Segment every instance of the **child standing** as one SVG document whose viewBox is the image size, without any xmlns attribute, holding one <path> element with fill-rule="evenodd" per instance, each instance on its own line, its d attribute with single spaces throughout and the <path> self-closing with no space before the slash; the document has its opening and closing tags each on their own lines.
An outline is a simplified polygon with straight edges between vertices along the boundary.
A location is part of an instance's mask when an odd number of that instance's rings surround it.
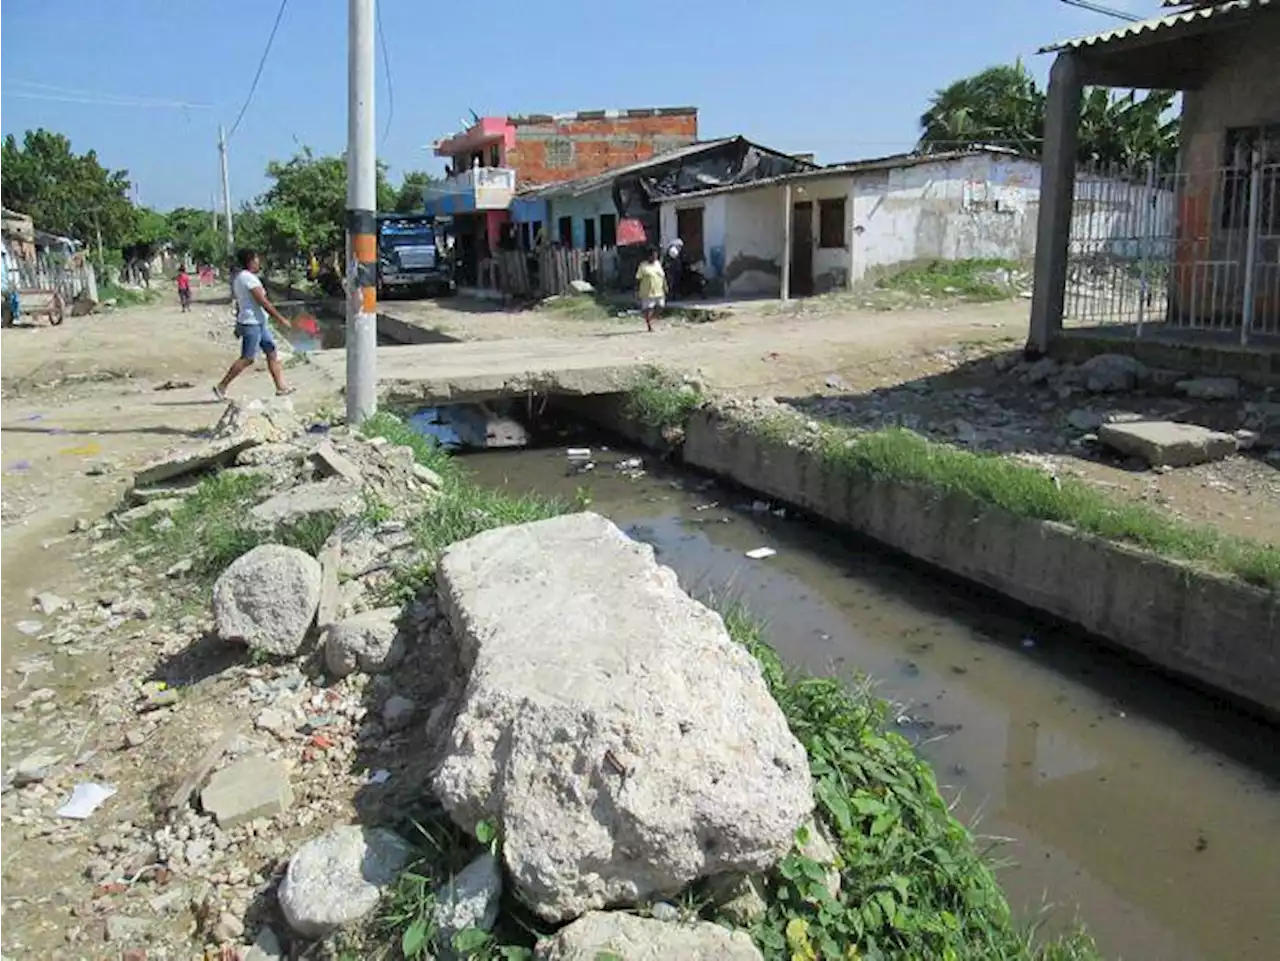
<svg viewBox="0 0 1280 961">
<path fill-rule="evenodd" d="M 636 276 L 641 309 L 648 331 L 653 332 L 653 320 L 665 304 L 666 285 L 666 276 L 660 261 L 659 252 L 656 247 L 650 247 L 645 260 L 638 268 Z"/>
<path fill-rule="evenodd" d="M 177 280 L 177 286 L 182 312 L 188 312 L 190 308 L 191 298 L 190 279 L 184 264 L 180 268 Z"/>
</svg>

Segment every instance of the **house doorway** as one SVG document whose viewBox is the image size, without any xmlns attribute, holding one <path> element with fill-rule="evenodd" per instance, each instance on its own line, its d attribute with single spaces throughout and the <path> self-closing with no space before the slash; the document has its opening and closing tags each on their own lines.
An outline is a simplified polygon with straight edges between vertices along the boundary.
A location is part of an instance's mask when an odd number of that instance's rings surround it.
<svg viewBox="0 0 1280 961">
<path fill-rule="evenodd" d="M 794 296 L 808 296 L 814 293 L 813 255 L 813 204 L 809 201 L 795 203 L 792 212 L 792 245 L 790 275 L 790 294 Z"/>
<path fill-rule="evenodd" d="M 696 263 L 704 259 L 703 218 L 704 209 L 701 205 L 696 207 L 680 208 L 676 210 L 676 229 L 677 235 L 684 245 L 684 255 L 690 263 Z"/>
</svg>

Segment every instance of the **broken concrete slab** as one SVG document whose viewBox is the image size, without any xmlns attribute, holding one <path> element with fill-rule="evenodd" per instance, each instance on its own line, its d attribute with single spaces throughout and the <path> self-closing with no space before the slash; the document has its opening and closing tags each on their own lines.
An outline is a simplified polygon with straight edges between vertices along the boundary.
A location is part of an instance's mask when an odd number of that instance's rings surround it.
<svg viewBox="0 0 1280 961">
<path fill-rule="evenodd" d="M 283 763 L 260 756 L 250 756 L 234 762 L 212 776 L 200 796 L 202 808 L 214 817 L 221 828 L 226 829 L 260 818 L 272 818 L 282 813 L 292 805 L 293 799 L 288 770 Z"/>
<path fill-rule="evenodd" d="M 216 468 L 229 466 L 240 452 L 259 442 L 247 437 L 233 437 L 207 443 L 191 449 L 186 449 L 172 453 L 145 466 L 135 473 L 133 483 L 134 489 L 150 487 L 175 478 L 206 472 Z"/>
<path fill-rule="evenodd" d="M 671 922 L 643 917 L 619 911 L 592 911 L 538 943 L 536 954 L 537 961 L 583 961 L 606 958 L 612 961 L 745 961 L 762 961 L 763 956 L 746 931 L 733 931 L 709 921 Z"/>
<path fill-rule="evenodd" d="M 331 441 L 325 440 L 317 446 L 310 456 L 312 460 L 323 475 L 327 477 L 337 477 L 353 484 L 360 484 L 363 479 L 362 472 L 352 460 L 339 452 Z"/>
<path fill-rule="evenodd" d="M 1198 425 L 1163 421 L 1140 421 L 1134 422 L 1104 424 L 1097 430 L 1100 443 L 1123 454 L 1139 457 L 1151 466 L 1181 467 L 1222 459 L 1236 452 L 1238 443 L 1233 435 L 1211 430 Z"/>
<path fill-rule="evenodd" d="M 1148 377 L 1148 370 L 1144 364 L 1131 356 L 1120 354 L 1102 354 L 1090 358 L 1079 366 L 1075 373 L 1082 378 L 1085 388 L 1091 392 L 1119 392 L 1131 390 Z"/>
<path fill-rule="evenodd" d="M 269 527 L 277 524 L 294 522 L 311 515 L 330 512 L 349 514 L 359 511 L 363 503 L 361 488 L 341 478 L 335 477 L 326 480 L 300 485 L 276 495 L 251 509 L 249 513 L 254 522 Z"/>
<path fill-rule="evenodd" d="M 1226 400 L 1235 399 L 1239 396 L 1240 388 L 1239 381 L 1234 378 L 1226 377 L 1203 377 L 1177 381 L 1174 389 L 1179 393 L 1193 399 L 1208 400 Z"/>
<path fill-rule="evenodd" d="M 591 512 L 483 532 L 446 550 L 436 580 L 442 608 L 452 623 L 457 662 L 467 666 L 469 677 L 431 786 L 455 821 L 469 831 L 486 818 L 503 825 L 505 863 L 522 899 L 547 920 L 565 920 L 605 905 L 637 903 L 656 893 L 679 890 L 696 878 L 729 871 L 764 872 L 785 855 L 813 805 L 807 755 L 765 685 L 756 661 L 730 638 L 720 617 L 684 593 L 673 571 L 656 563 L 652 548 L 631 540 L 611 522 Z"/>
<path fill-rule="evenodd" d="M 245 402 L 230 401 L 211 433 L 212 437 L 220 439 L 244 439 L 256 443 L 268 443 L 284 441 L 303 432 L 303 426 L 295 414 L 291 398 L 285 397 Z"/>
<path fill-rule="evenodd" d="M 329 626 L 337 621 L 341 605 L 341 595 L 339 578 L 342 550 L 342 538 L 336 530 L 322 548 L 317 558 L 321 571 L 320 592 L 316 616 L 316 628 L 322 632 Z"/>
</svg>

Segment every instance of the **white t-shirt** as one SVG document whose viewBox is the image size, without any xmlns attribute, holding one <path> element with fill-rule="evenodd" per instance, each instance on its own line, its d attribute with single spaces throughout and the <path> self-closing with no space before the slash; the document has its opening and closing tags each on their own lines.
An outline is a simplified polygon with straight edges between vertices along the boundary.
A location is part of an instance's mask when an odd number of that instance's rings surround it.
<svg viewBox="0 0 1280 961">
<path fill-rule="evenodd" d="M 254 298 L 253 291 L 262 287 L 262 281 L 250 270 L 241 270 L 234 278 L 232 288 L 237 307 L 236 322 L 240 326 L 267 325 L 267 316 L 265 310 Z"/>
</svg>

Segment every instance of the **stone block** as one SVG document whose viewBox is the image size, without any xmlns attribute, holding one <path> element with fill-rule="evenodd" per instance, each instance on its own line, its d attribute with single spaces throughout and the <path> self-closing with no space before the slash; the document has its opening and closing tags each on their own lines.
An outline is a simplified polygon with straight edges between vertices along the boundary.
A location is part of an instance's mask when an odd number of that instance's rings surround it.
<svg viewBox="0 0 1280 961">
<path fill-rule="evenodd" d="M 1100 427 L 1098 433 L 1099 441 L 1105 446 L 1124 454 L 1139 457 L 1151 466 L 1181 467 L 1222 459 L 1236 452 L 1237 442 L 1233 435 L 1211 430 L 1202 426 L 1165 421 L 1140 421 L 1138 422 L 1105 424 Z"/>
<path fill-rule="evenodd" d="M 234 762 L 213 775 L 200 796 L 202 808 L 214 817 L 223 830 L 260 818 L 272 818 L 282 813 L 292 805 L 293 798 L 288 771 L 282 763 L 259 756 L 250 756 Z"/>
</svg>

